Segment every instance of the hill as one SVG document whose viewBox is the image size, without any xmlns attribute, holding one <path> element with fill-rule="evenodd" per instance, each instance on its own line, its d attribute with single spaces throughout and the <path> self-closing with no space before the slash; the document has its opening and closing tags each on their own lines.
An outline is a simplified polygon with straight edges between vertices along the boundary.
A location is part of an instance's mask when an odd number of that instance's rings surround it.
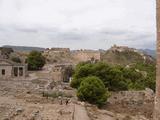
<svg viewBox="0 0 160 120">
<path fill-rule="evenodd" d="M 35 47 L 21 46 L 15 46 L 5 45 L 2 47 L 7 48 L 11 48 L 15 51 L 29 52 L 34 50 L 39 51 L 44 51 L 46 49 L 44 48 L 39 47 Z"/>
<path fill-rule="evenodd" d="M 133 48 L 129 48 L 125 46 L 117 46 L 115 45 L 113 46 L 108 50 L 105 52 L 101 54 L 101 58 L 103 62 L 104 61 L 111 64 L 115 64 L 126 65 L 137 63 L 137 62 L 142 63 L 155 63 L 155 58 L 154 58 L 151 56 L 139 50 Z"/>
<path fill-rule="evenodd" d="M 155 58 L 156 58 L 156 50 L 146 49 L 138 49 L 141 51 L 145 53 L 146 54 L 150 55 Z"/>
</svg>

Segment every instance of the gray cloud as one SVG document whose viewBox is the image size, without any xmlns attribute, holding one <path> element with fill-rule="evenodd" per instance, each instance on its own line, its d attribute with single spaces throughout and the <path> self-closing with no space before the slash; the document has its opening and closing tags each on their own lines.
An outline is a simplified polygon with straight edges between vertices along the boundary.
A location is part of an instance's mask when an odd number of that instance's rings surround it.
<svg viewBox="0 0 160 120">
<path fill-rule="evenodd" d="M 13 45 L 42 46 L 40 47 L 69 47 L 73 49 L 85 48 L 94 49 L 105 49 L 109 48 L 113 44 L 123 45 L 127 45 L 131 47 L 142 48 L 155 48 L 155 41 L 156 37 L 155 32 L 156 31 L 155 26 L 155 1 L 149 0 L 134 0 L 130 1 L 126 0 L 78 0 L 58 0 L 26 0 L 0 0 L 0 45 L 10 44 Z"/>
<path fill-rule="evenodd" d="M 32 29 L 20 28 L 15 28 L 16 31 L 20 32 L 33 33 L 37 33 L 39 31 L 36 29 Z"/>
</svg>

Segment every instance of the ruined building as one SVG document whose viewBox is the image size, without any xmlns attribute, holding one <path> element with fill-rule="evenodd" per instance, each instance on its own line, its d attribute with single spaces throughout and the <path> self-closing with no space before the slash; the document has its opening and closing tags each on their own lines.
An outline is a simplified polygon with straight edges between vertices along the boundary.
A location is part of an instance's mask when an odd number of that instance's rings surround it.
<svg viewBox="0 0 160 120">
<path fill-rule="evenodd" d="M 69 82 L 71 78 L 72 74 L 72 65 L 70 64 L 58 64 L 54 66 L 52 70 L 52 72 L 53 80 L 59 82 Z"/>
<path fill-rule="evenodd" d="M 92 60 L 96 61 L 100 61 L 101 59 L 101 55 L 99 51 L 89 50 L 77 50 L 72 52 L 72 56 L 75 62 L 76 60 L 77 63 L 81 62 L 92 61 Z"/>
<path fill-rule="evenodd" d="M 4 59 L 0 59 L 0 79 L 4 79 L 6 80 L 11 78 L 14 79 L 25 78 L 27 74 L 27 65 L 19 63 L 17 63 Z"/>
</svg>

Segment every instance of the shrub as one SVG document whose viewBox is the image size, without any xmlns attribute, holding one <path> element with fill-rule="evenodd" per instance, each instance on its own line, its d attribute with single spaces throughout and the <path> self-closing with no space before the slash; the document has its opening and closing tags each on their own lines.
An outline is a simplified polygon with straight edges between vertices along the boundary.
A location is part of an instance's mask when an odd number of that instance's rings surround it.
<svg viewBox="0 0 160 120">
<path fill-rule="evenodd" d="M 12 57 L 11 59 L 12 61 L 17 63 L 21 63 L 21 61 L 19 57 Z"/>
<path fill-rule="evenodd" d="M 84 78 L 84 79 L 81 83 L 80 87 L 78 89 L 77 94 L 78 98 L 82 101 L 87 101 L 92 104 L 95 104 L 100 107 L 104 104 L 105 104 L 106 101 L 109 96 L 109 94 L 105 87 L 105 86 L 101 80 L 97 77 L 93 76 L 91 76 Z"/>
<path fill-rule="evenodd" d="M 15 52 L 14 51 L 12 48 L 2 47 L 0 47 L 1 55 L 6 57 L 8 59 L 11 53 Z"/>
<path fill-rule="evenodd" d="M 27 61 L 28 65 L 28 69 L 31 70 L 39 70 L 44 66 L 45 62 L 45 58 L 46 57 L 42 56 L 41 52 L 36 51 L 32 51 L 28 56 Z"/>
<path fill-rule="evenodd" d="M 148 87 L 154 90 L 155 90 L 155 80 L 156 72 L 155 65 L 153 64 L 150 65 L 141 63 L 134 64 L 132 65 L 128 68 L 122 66 L 116 65 L 107 65 L 109 64 L 102 62 L 98 62 L 100 63 L 91 64 L 93 63 L 81 63 L 77 65 L 75 70 L 74 73 L 73 78 L 71 82 L 71 87 L 78 88 L 85 77 L 91 76 L 95 76 L 102 80 L 102 81 L 107 89 L 108 88 L 109 91 L 114 91 L 133 90 L 142 90 Z M 143 73 L 145 72 L 146 74 Z"/>
</svg>

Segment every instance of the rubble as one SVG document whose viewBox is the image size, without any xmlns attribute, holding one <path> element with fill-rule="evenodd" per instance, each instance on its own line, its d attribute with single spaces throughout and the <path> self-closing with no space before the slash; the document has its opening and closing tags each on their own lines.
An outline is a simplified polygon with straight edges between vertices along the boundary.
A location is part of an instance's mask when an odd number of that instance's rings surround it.
<svg viewBox="0 0 160 120">
<path fill-rule="evenodd" d="M 99 109 L 95 106 L 88 104 L 84 102 L 79 102 L 76 97 L 76 90 L 69 87 L 69 84 L 63 84 L 59 82 L 56 83 L 51 80 L 49 69 L 45 68 L 43 71 L 31 72 L 29 76 L 30 76 L 28 80 L 9 80 L 5 81 L 0 79 L 0 120 L 76 120 L 74 119 L 80 120 L 81 117 L 73 117 L 76 116 L 83 116 L 85 113 L 85 118 L 93 120 L 149 120 L 152 116 L 151 109 L 152 111 L 153 104 L 154 92 L 148 88 L 144 91 L 124 91 L 116 93 L 112 93 L 112 96 L 108 99 L 108 104 L 101 109 Z M 61 92 L 64 94 L 61 96 L 62 104 L 60 104 L 60 96 L 52 97 L 43 97 L 42 91 L 44 91 L 48 93 Z M 70 99 L 68 104 L 65 104 L 66 99 Z M 82 111 L 81 115 L 78 111 Z M 53 89 L 50 88 L 52 85 Z"/>
</svg>

